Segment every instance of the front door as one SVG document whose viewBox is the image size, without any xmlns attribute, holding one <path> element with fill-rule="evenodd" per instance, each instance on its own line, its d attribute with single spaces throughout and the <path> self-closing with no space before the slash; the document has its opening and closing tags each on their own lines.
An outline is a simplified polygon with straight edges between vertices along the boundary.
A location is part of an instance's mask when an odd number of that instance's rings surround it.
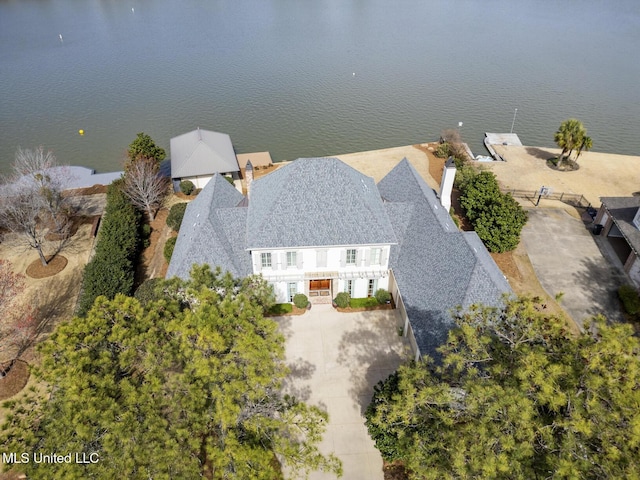
<svg viewBox="0 0 640 480">
<path fill-rule="evenodd" d="M 309 280 L 309 296 L 312 301 L 316 300 L 316 303 L 329 303 L 331 300 L 331 279 L 322 279 L 320 280 Z"/>
</svg>

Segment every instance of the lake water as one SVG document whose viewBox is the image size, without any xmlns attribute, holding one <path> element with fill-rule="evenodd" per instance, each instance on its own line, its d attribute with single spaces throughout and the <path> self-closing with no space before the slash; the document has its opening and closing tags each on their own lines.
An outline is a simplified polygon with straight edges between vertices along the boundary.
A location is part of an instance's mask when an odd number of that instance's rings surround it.
<svg viewBox="0 0 640 480">
<path fill-rule="evenodd" d="M 238 153 L 269 150 L 275 160 L 327 155 L 410 144 L 437 139 L 442 129 L 461 126 L 461 133 L 475 153 L 486 153 L 481 144 L 484 131 L 509 132 L 516 107 L 515 131 L 526 145 L 551 146 L 559 123 L 570 116 L 582 119 L 594 141 L 594 150 L 638 155 L 640 139 L 640 3 L 636 0 L 454 0 L 134 0 L 126 2 L 103 0 L 4 0 L 0 2 L 0 171 L 6 171 L 18 146 L 51 148 L 61 162 L 89 166 L 101 171 L 119 169 L 128 144 L 143 130 L 168 150 L 170 138 L 198 127 L 229 133 Z"/>
</svg>

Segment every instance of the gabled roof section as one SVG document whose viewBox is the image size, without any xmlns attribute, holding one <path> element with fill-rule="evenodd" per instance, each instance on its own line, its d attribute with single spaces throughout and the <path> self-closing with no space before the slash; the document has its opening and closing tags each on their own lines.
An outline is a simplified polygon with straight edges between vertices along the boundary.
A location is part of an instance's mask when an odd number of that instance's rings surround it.
<svg viewBox="0 0 640 480">
<path fill-rule="evenodd" d="M 640 196 L 634 196 L 630 197 L 601 197 L 600 199 L 631 248 L 640 256 L 640 232 L 633 222 L 634 218 L 640 207 Z"/>
<path fill-rule="evenodd" d="M 474 232 L 460 232 L 453 223 L 449 215 L 440 204 L 433 191 L 405 158 L 377 184 L 380 194 L 389 201 L 384 204 L 398 239 L 398 244 L 392 247 L 390 263 L 406 308 L 416 340 L 421 353 L 439 359 L 436 349 L 446 341 L 448 333 L 455 325 L 450 311 L 458 306 L 466 307 L 474 303 L 498 305 L 503 293 L 510 291 L 509 285 Z"/>
<path fill-rule="evenodd" d="M 176 276 L 187 279 L 193 264 L 208 264 L 213 268 L 220 266 L 223 271 L 229 271 L 235 276 L 246 276 L 252 273 L 250 256 L 246 249 L 246 243 L 244 237 L 247 209 L 235 206 L 243 199 L 242 195 L 219 174 L 216 174 L 195 199 L 188 206 L 185 213 L 166 277 Z"/>
<path fill-rule="evenodd" d="M 247 245 L 248 249 L 317 246 L 379 244 L 396 244 L 396 238 L 374 181 L 336 158 L 304 158 L 295 161 L 253 182 L 247 220 Z"/>
<path fill-rule="evenodd" d="M 239 167 L 229 135 L 222 133 L 199 129 L 170 139 L 172 178 L 181 178 L 202 175 L 211 175 L 215 173 L 226 173 L 239 171 Z"/>
</svg>

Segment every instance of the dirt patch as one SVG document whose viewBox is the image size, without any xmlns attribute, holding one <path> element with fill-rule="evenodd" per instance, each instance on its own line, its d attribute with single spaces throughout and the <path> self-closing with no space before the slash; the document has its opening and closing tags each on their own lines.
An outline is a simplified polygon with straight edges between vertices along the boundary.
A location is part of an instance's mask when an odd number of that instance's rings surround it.
<svg viewBox="0 0 640 480">
<path fill-rule="evenodd" d="M 30 376 L 30 372 L 28 364 L 21 360 L 17 360 L 4 378 L 0 378 L 0 400 L 4 400 L 9 398 L 21 391 L 26 385 Z"/>
<path fill-rule="evenodd" d="M 146 280 L 152 278 L 164 278 L 168 267 L 163 251 L 166 242 L 168 238 L 175 236 L 175 232 L 165 224 L 169 211 L 167 208 L 162 208 L 150 224 L 152 230 L 149 239 L 149 246 L 142 252 L 140 260 L 138 264 L 136 279 L 136 284 L 139 285 Z"/>
<path fill-rule="evenodd" d="M 42 265 L 42 262 L 38 259 L 32 262 L 26 269 L 26 273 L 30 278 L 39 279 L 50 277 L 59 273 L 66 267 L 68 262 L 67 258 L 61 255 L 52 256 L 47 258 L 48 262 L 46 266 Z"/>
</svg>

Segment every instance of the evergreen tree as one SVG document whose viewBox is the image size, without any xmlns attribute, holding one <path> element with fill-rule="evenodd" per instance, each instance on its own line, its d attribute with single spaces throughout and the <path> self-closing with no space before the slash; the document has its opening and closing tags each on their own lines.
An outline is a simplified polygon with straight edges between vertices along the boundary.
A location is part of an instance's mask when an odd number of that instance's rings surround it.
<svg viewBox="0 0 640 480">
<path fill-rule="evenodd" d="M 530 299 L 509 299 L 501 310 L 478 307 L 459 313 L 456 319 L 458 328 L 451 332 L 447 344 L 441 347 L 443 362 L 437 366 L 429 360 L 401 367 L 398 372 L 377 386 L 373 400 L 366 413 L 368 428 L 385 459 L 401 459 L 416 479 L 487 478 L 523 479 L 546 478 L 639 478 L 640 466 L 640 344 L 629 325 L 609 325 L 599 317 L 576 338 L 566 329 L 562 320 L 544 313 L 543 307 Z"/>
<path fill-rule="evenodd" d="M 132 162 L 141 158 L 152 159 L 159 164 L 165 159 L 166 153 L 164 149 L 157 146 L 153 140 L 148 134 L 142 132 L 137 134 L 136 138 L 132 142 L 129 147 L 127 152 L 129 161 Z"/>
<path fill-rule="evenodd" d="M 59 327 L 42 348 L 43 363 L 37 377 L 50 385 L 50 399 L 35 398 L 12 402 L 13 414 L 4 427 L 0 443 L 5 451 L 42 451 L 98 453 L 100 461 L 94 464 L 36 464 L 16 465 L 29 476 L 55 478 L 230 478 L 281 479 L 280 463 L 294 475 L 305 475 L 312 470 L 319 469 L 340 473 L 339 460 L 322 456 L 316 448 L 327 421 L 327 414 L 281 394 L 282 381 L 288 372 L 284 362 L 284 341 L 274 321 L 262 317 L 265 309 L 273 303 L 273 292 L 261 276 L 239 280 L 204 267 L 195 269 L 190 283 L 175 279 L 157 287 L 163 291 L 166 299 L 151 301 L 144 307 L 135 299 L 119 295 L 112 301 L 100 296 L 85 319 L 77 318 Z"/>
</svg>

